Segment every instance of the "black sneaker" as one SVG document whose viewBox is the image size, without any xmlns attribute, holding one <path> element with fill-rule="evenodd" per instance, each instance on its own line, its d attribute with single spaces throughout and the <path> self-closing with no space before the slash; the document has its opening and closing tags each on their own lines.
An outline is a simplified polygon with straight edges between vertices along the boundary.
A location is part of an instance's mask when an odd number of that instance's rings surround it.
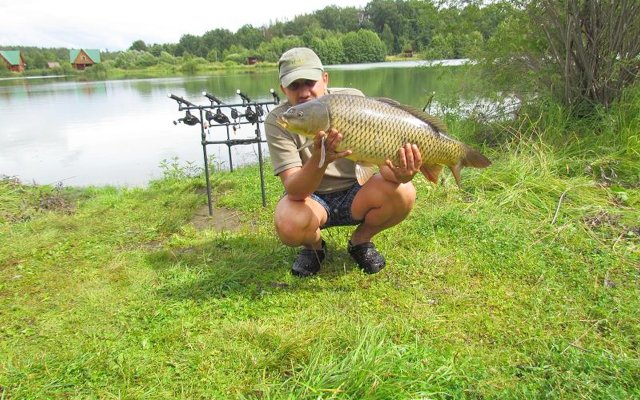
<svg viewBox="0 0 640 400">
<path fill-rule="evenodd" d="M 315 275 L 320 269 L 321 264 L 326 256 L 326 244 L 324 240 L 322 240 L 322 248 L 319 250 L 303 248 L 294 262 L 291 271 L 294 276 L 305 277 Z"/>
<path fill-rule="evenodd" d="M 348 247 L 348 251 L 351 256 L 357 263 L 359 267 L 369 274 L 375 274 L 385 267 L 386 263 L 384 258 L 375 248 L 374 244 L 371 242 L 367 242 L 354 246 L 349 240 Z"/>
</svg>

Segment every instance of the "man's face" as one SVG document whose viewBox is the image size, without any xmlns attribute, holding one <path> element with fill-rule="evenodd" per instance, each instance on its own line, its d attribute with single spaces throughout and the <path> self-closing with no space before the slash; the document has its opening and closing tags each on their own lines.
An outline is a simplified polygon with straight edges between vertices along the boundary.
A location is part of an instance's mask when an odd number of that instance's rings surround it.
<svg viewBox="0 0 640 400">
<path fill-rule="evenodd" d="M 300 104 L 324 95 L 328 84 L 328 74 L 324 71 L 322 79 L 317 81 L 301 79 L 295 81 L 287 87 L 280 85 L 281 89 L 286 96 L 291 106 L 294 105 Z"/>
</svg>

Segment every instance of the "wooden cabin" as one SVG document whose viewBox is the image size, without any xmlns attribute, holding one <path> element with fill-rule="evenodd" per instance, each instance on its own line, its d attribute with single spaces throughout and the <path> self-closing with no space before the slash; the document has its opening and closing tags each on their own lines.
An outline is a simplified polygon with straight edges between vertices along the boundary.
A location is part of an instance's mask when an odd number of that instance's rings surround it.
<svg viewBox="0 0 640 400">
<path fill-rule="evenodd" d="M 4 61 L 4 62 L 9 70 L 15 72 L 24 72 L 26 65 L 24 59 L 20 50 L 0 50 L 0 60 Z"/>
<path fill-rule="evenodd" d="M 88 67 L 92 66 L 101 62 L 100 58 L 100 54 L 99 50 L 95 49 L 71 49 L 70 52 L 70 61 L 73 67 L 78 70 L 83 70 Z"/>
</svg>

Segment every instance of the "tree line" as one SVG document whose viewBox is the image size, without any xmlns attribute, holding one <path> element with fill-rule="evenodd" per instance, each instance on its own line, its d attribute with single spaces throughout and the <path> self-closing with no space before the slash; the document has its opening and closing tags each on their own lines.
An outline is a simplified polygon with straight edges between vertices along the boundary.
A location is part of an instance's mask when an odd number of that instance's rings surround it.
<svg viewBox="0 0 640 400">
<path fill-rule="evenodd" d="M 494 33 L 502 21 L 515 11 L 510 2 L 501 1 L 484 6 L 478 1 L 448 2 L 409 0 L 372 0 L 364 8 L 329 6 L 311 13 L 295 16 L 291 21 L 277 21 L 261 27 L 244 25 L 235 32 L 225 29 L 213 29 L 201 35 L 185 33 L 177 43 L 149 44 L 140 39 L 133 42 L 128 51 L 102 52 L 102 60 L 120 68 L 137 68 L 163 63 L 175 64 L 180 57 L 205 59 L 211 62 L 222 62 L 245 63 L 248 57 L 255 57 L 258 61 L 276 62 L 281 53 L 294 46 L 308 46 L 316 51 L 325 64 L 357 63 L 383 61 L 386 56 L 407 53 L 418 54 L 422 58 L 466 58 L 472 56 Z M 68 49 L 51 49 L 31 47 L 21 47 L 28 69 L 43 69 L 50 60 L 68 64 Z"/>
<path fill-rule="evenodd" d="M 257 57 L 260 61 L 276 62 L 281 53 L 292 46 L 308 46 L 315 49 L 325 64 L 333 64 L 383 61 L 387 55 L 402 54 L 406 52 L 418 53 L 424 58 L 468 58 L 493 35 L 502 21 L 515 11 L 510 2 L 502 1 L 483 6 L 476 2 L 452 3 L 445 7 L 433 1 L 405 0 L 372 0 L 364 8 L 329 6 L 309 14 L 300 15 L 287 22 L 277 22 L 261 27 L 246 25 L 234 32 L 224 29 L 214 29 L 200 36 L 185 33 L 177 44 L 158 44 L 148 45 L 141 40 L 134 42 L 129 50 L 147 51 L 159 58 L 163 51 L 174 56 L 191 55 L 213 61 L 227 61 L 244 62 L 248 56 Z"/>
</svg>

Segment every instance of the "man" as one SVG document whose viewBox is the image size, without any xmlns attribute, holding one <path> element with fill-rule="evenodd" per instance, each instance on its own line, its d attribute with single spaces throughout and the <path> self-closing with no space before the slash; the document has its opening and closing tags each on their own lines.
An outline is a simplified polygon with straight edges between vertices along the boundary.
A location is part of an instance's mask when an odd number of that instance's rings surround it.
<svg viewBox="0 0 640 400">
<path fill-rule="evenodd" d="M 282 242 L 289 246 L 304 246 L 292 266 L 292 274 L 299 276 L 310 276 L 318 272 L 327 252 L 325 242 L 321 236 L 321 229 L 342 225 L 357 225 L 348 243 L 348 251 L 361 269 L 370 274 L 379 272 L 385 265 L 385 259 L 376 249 L 371 240 L 378 233 L 397 224 L 406 218 L 415 203 L 416 193 L 411 180 L 422 164 L 420 153 L 416 145 L 408 144 L 398 150 L 401 162 L 395 166 L 389 161 L 361 187 L 357 182 L 354 162 L 346 158 L 351 154 L 351 150 L 337 151 L 342 137 L 334 128 L 328 132 L 318 132 L 311 146 L 306 146 L 307 138 L 287 131 L 277 124 L 276 118 L 292 106 L 306 102 L 329 93 L 363 94 L 359 90 L 328 88 L 329 77 L 317 55 L 309 48 L 293 48 L 282 55 L 278 64 L 281 90 L 288 100 L 270 112 L 265 121 L 265 130 L 274 172 L 281 180 L 285 189 L 285 194 L 276 206 L 275 219 L 276 232 Z M 322 138 L 325 138 L 325 163 L 320 167 Z"/>
</svg>

